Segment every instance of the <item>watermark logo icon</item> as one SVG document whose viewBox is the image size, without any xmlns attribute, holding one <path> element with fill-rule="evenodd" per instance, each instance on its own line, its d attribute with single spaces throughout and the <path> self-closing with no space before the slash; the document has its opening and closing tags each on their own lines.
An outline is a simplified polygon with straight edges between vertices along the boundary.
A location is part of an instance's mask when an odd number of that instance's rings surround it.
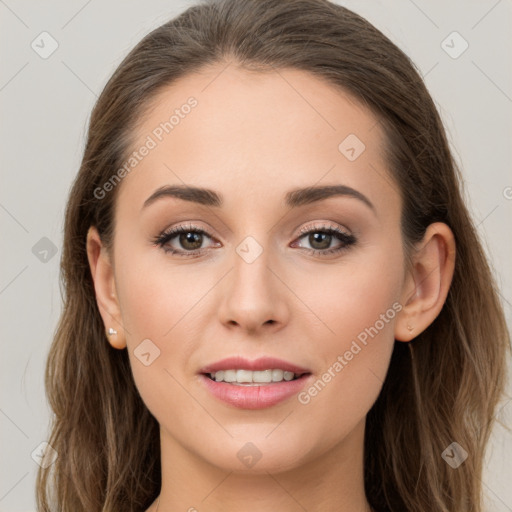
<svg viewBox="0 0 512 512">
<path fill-rule="evenodd" d="M 466 51 L 469 46 L 468 42 L 464 39 L 460 33 L 456 31 L 452 31 L 441 43 L 441 48 L 453 59 L 457 59 Z"/>
<path fill-rule="evenodd" d="M 144 339 L 134 350 L 134 354 L 141 363 L 146 366 L 150 365 L 159 357 L 161 352 L 157 345 L 153 343 L 150 339 Z"/>
<path fill-rule="evenodd" d="M 350 134 L 339 144 L 338 149 L 349 161 L 354 161 L 365 151 L 366 147 L 364 143 L 354 134 Z"/>
<path fill-rule="evenodd" d="M 249 264 L 253 262 L 262 254 L 263 250 L 262 246 L 251 236 L 248 236 L 237 246 L 236 251 L 242 258 L 245 262 Z"/>
<path fill-rule="evenodd" d="M 257 462 L 262 458 L 262 453 L 252 442 L 248 442 L 237 452 L 237 456 L 242 463 L 247 467 L 250 468 L 254 467 Z"/>
<path fill-rule="evenodd" d="M 57 49 L 59 45 L 52 35 L 45 31 L 42 31 L 31 43 L 31 48 L 43 59 L 48 59 Z"/>
<path fill-rule="evenodd" d="M 57 458 L 58 454 L 56 450 L 52 446 L 46 442 L 41 442 L 31 453 L 31 458 L 40 466 L 45 469 L 53 464 Z"/>
<path fill-rule="evenodd" d="M 58 250 L 51 240 L 46 237 L 42 237 L 32 248 L 32 252 L 42 263 L 46 263 L 55 256 Z"/>
<path fill-rule="evenodd" d="M 454 469 L 458 468 L 467 458 L 468 454 L 461 445 L 453 441 L 441 454 L 442 458 Z"/>
</svg>

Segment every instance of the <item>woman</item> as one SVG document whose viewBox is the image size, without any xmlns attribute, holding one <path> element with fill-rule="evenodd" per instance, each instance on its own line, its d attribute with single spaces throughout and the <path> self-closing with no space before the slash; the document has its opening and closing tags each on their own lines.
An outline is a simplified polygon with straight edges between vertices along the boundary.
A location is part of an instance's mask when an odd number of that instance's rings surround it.
<svg viewBox="0 0 512 512">
<path fill-rule="evenodd" d="M 200 4 L 148 34 L 126 57 L 107 84 L 92 113 L 84 157 L 67 205 L 62 267 L 66 303 L 48 360 L 46 387 L 55 416 L 49 443 L 59 455 L 52 466 L 39 472 L 37 493 L 40 510 L 107 511 L 415 511 L 481 511 L 483 459 L 497 404 L 504 390 L 506 356 L 511 344 L 492 275 L 461 194 L 461 177 L 452 158 L 441 121 L 423 82 L 410 60 L 378 30 L 353 12 L 324 0 L 225 0 Z"/>
</svg>

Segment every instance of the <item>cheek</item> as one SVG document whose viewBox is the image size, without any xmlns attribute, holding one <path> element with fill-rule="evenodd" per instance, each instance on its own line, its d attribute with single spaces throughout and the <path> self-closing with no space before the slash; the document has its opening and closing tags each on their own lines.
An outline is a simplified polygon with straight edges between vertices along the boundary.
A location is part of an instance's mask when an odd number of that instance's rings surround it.
<svg viewBox="0 0 512 512">
<path fill-rule="evenodd" d="M 129 260 L 125 259 L 118 267 L 116 274 L 117 284 L 123 322 L 130 334 L 129 335 L 133 344 L 139 339 L 150 338 L 157 343 L 164 343 L 173 337 L 175 332 L 188 323 L 196 313 L 197 307 L 207 291 L 214 283 L 213 276 L 203 276 L 199 279 L 191 268 L 167 261 L 163 257 L 155 258 L 155 254 L 142 254 L 138 257 L 133 254 Z M 149 249 L 153 253 L 160 249 Z"/>
<path fill-rule="evenodd" d="M 183 292 L 183 288 L 187 283 L 179 282 L 179 276 L 175 279 L 165 279 L 164 275 L 156 270 L 139 265 L 137 273 L 130 272 L 120 277 L 123 284 L 119 291 L 123 321 L 129 331 L 126 336 L 127 346 L 133 378 L 139 393 L 147 408 L 160 424 L 174 424 L 176 411 L 184 414 L 191 408 L 190 397 L 183 387 L 185 381 L 183 373 L 193 348 L 190 339 L 190 324 L 196 312 L 194 308 L 200 290 Z"/>
<path fill-rule="evenodd" d="M 315 346 L 323 365 L 316 380 L 297 399 L 314 414 L 305 416 L 312 429 L 319 418 L 329 418 L 333 433 L 353 426 L 366 415 L 376 399 L 384 382 L 394 344 L 394 326 L 397 315 L 403 307 L 399 302 L 403 263 L 399 244 L 390 245 L 379 250 L 363 252 L 359 256 L 346 260 L 343 265 L 331 268 L 329 275 L 315 280 L 316 285 L 307 292 L 305 287 L 302 295 L 306 303 L 315 305 L 314 310 L 323 325 L 317 325 L 309 332 L 312 339 L 316 338 Z M 325 334 L 318 339 L 320 331 Z"/>
<path fill-rule="evenodd" d="M 366 246 L 352 253 L 336 264 L 315 270 L 314 279 L 298 280 L 295 284 L 296 292 L 311 308 L 324 326 L 323 330 L 329 341 L 323 344 L 329 352 L 342 350 L 360 335 L 360 340 L 364 343 L 365 334 L 369 328 L 374 335 L 368 339 L 393 339 L 393 328 L 396 315 L 401 306 L 398 302 L 401 295 L 403 276 L 403 260 L 399 238 L 396 243 L 382 241 L 370 247 Z"/>
<path fill-rule="evenodd" d="M 317 345 L 322 352 L 323 364 L 315 379 L 297 397 L 303 421 L 300 428 L 317 434 L 320 450 L 327 450 L 350 434 L 353 430 L 365 417 L 378 397 L 385 379 L 394 345 L 394 320 L 399 304 L 391 302 L 390 293 L 383 293 L 366 296 L 365 300 L 342 301 L 337 316 L 328 320 L 336 334 L 323 338 L 325 342 Z"/>
<path fill-rule="evenodd" d="M 167 263 L 164 258 L 160 258 L 159 266 L 155 265 L 154 254 L 147 253 L 123 252 L 122 244 L 118 244 L 119 255 L 116 266 L 116 282 L 123 324 L 126 329 L 127 346 L 133 375 L 137 388 L 148 409 L 160 422 L 169 423 L 168 413 L 172 416 L 172 410 L 186 411 L 191 408 L 190 398 L 181 385 L 186 381 L 184 376 L 191 356 L 197 348 L 194 344 L 200 336 L 197 328 L 205 314 L 203 306 L 205 295 L 218 279 L 211 272 L 207 275 L 198 273 L 183 265 Z M 173 406 L 171 411 L 169 405 L 171 399 Z"/>
</svg>

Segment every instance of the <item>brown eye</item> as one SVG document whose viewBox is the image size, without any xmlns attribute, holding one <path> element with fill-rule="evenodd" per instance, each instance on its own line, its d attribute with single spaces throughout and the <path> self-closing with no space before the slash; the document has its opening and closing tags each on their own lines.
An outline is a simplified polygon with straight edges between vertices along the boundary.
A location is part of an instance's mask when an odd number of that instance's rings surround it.
<svg viewBox="0 0 512 512">
<path fill-rule="evenodd" d="M 206 238 L 213 238 L 210 234 L 198 227 L 191 225 L 186 226 L 179 226 L 166 231 L 162 233 L 153 240 L 154 244 L 162 248 L 165 252 L 185 257 L 192 256 L 196 256 L 203 252 L 203 243 Z"/>
<path fill-rule="evenodd" d="M 328 249 L 334 236 L 321 232 L 315 232 L 308 235 L 308 241 L 313 248 L 319 250 L 323 250 Z"/>
<path fill-rule="evenodd" d="M 330 226 L 325 226 L 323 227 L 315 227 L 311 229 L 305 229 L 301 230 L 302 235 L 299 240 L 307 237 L 307 241 L 311 248 L 303 247 L 306 250 L 318 255 L 326 255 L 340 252 L 346 250 L 352 245 L 356 243 L 356 238 L 352 235 L 345 232 L 336 227 Z M 332 241 L 337 239 L 339 242 L 339 246 L 332 248 L 330 248 Z"/>
<path fill-rule="evenodd" d="M 178 239 L 181 246 L 186 249 L 191 250 L 196 250 L 201 248 L 203 240 L 202 239 L 203 235 L 201 233 L 193 232 L 189 232 L 185 233 L 178 234 Z"/>
</svg>

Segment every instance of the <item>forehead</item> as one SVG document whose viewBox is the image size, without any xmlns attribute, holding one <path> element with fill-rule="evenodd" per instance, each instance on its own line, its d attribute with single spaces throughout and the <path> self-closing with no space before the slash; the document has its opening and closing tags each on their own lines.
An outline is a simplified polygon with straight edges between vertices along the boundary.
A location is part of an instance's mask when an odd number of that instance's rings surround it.
<svg viewBox="0 0 512 512">
<path fill-rule="evenodd" d="M 263 73 L 243 70 L 232 64 L 223 63 L 208 67 L 180 79 L 163 89 L 148 103 L 148 108 L 136 126 L 133 148 L 134 152 L 144 146 L 151 147 L 122 181 L 119 200 L 140 205 L 158 187 L 168 184 L 187 184 L 220 190 L 226 198 L 243 196 L 245 201 L 270 200 L 274 193 L 282 200 L 282 192 L 295 187 L 339 183 L 356 188 L 365 188 L 367 195 L 377 196 L 385 183 L 390 181 L 382 159 L 384 138 L 377 118 L 349 94 L 309 73 L 294 69 L 281 69 Z"/>
</svg>

